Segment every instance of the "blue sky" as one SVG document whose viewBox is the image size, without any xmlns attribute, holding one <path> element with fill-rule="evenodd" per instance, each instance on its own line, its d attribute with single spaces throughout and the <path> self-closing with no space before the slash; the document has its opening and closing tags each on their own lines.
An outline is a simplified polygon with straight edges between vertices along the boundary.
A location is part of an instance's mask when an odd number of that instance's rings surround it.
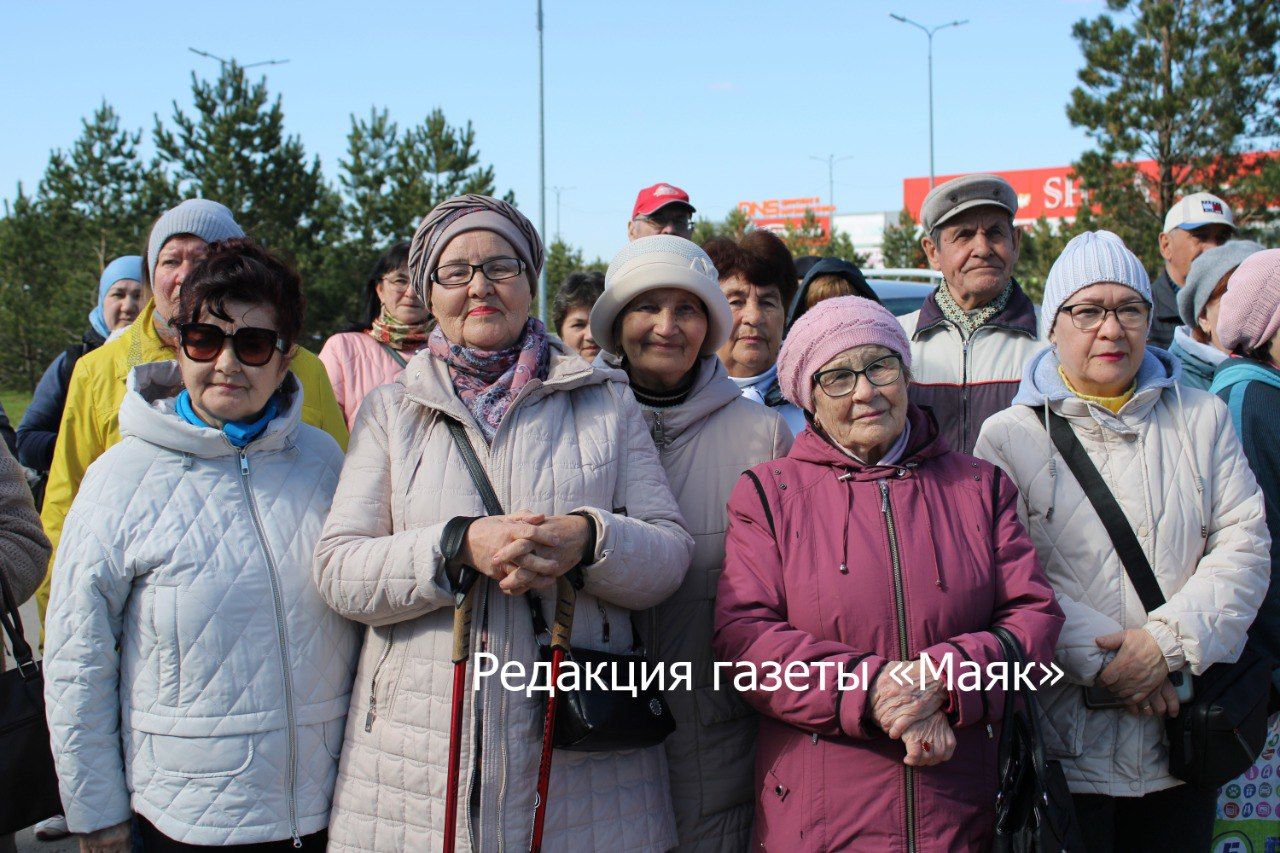
<svg viewBox="0 0 1280 853">
<path fill-rule="evenodd" d="M 1060 165 L 1076 157 L 1088 142 L 1065 118 L 1064 109 L 1080 60 L 1070 24 L 1103 11 L 1102 0 L 927 2 L 923 0 L 809 0 L 805 2 L 545 0 L 547 186 L 563 186 L 560 229 L 567 240 L 607 259 L 621 246 L 636 189 L 663 179 L 687 188 L 700 212 L 719 218 L 740 200 L 827 195 L 827 167 L 810 155 L 850 156 L 836 166 L 836 203 L 841 212 L 900 208 L 902 179 L 928 172 L 925 36 L 887 17 L 892 10 L 929 24 L 968 17 L 969 25 L 941 32 L 934 41 L 937 173 Z M 438 105 L 452 122 L 472 121 L 483 158 L 495 166 L 499 190 L 514 189 L 521 207 L 537 222 L 538 171 L 535 0 L 332 2 L 325 0 L 228 0 L 179 8 L 170 3 L 111 0 L 0 0 L 0 82 L 0 198 L 12 198 L 17 182 L 37 183 L 52 147 L 66 147 L 79 134 L 80 122 L 105 97 L 131 127 L 151 128 L 154 114 L 171 115 L 173 101 L 188 105 L 191 70 L 213 74 L 217 64 L 187 52 L 190 45 L 244 62 L 287 57 L 290 63 L 265 69 L 271 88 L 282 95 L 287 123 L 335 180 L 352 114 L 383 106 L 402 124 L 414 123 Z M 555 195 L 547 191 L 547 231 L 556 229 Z"/>
</svg>

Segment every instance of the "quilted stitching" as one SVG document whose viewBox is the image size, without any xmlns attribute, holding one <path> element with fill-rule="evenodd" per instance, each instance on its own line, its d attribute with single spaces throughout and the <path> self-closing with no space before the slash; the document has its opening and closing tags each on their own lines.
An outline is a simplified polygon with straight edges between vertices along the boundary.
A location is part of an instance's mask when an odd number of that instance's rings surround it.
<svg viewBox="0 0 1280 853">
<path fill-rule="evenodd" d="M 204 845 L 252 843 L 289 837 L 287 724 L 276 613 L 266 562 L 241 485 L 238 459 L 229 451 L 214 457 L 183 455 L 129 434 L 130 416 L 149 419 L 148 438 L 163 435 L 166 413 L 144 406 L 120 417 L 126 438 L 91 465 L 68 518 L 57 560 L 47 629 L 46 704 L 69 826 L 79 833 L 118 823 L 136 809 L 174 839 Z M 325 827 L 358 640 L 355 629 L 323 604 L 310 577 L 313 549 L 336 482 L 342 453 L 330 437 L 310 426 L 297 426 L 291 442 L 283 435 L 267 450 L 248 449 L 253 494 L 279 576 L 297 724 L 297 814 L 299 834 Z"/>
<path fill-rule="evenodd" d="M 1026 406 L 1015 406 L 987 420 L 974 453 L 1004 467 L 1021 490 L 1020 513 L 1067 616 L 1056 652 L 1057 660 L 1071 680 L 1043 690 L 1051 750 L 1065 757 L 1064 767 L 1073 792 L 1132 797 L 1179 784 L 1169 773 L 1161 721 L 1114 712 L 1083 712 L 1080 684 L 1092 683 L 1103 658 L 1092 639 L 1116 630 L 1147 626 L 1174 665 L 1185 659 L 1195 672 L 1238 657 L 1269 580 L 1269 543 L 1262 497 L 1221 401 L 1206 392 L 1183 388 L 1181 408 L 1171 388 L 1113 426 L 1103 426 L 1088 416 L 1070 418 L 1083 446 L 1104 476 L 1138 536 L 1166 596 L 1166 603 L 1148 618 L 1095 511 L 1061 458 L 1057 457 L 1042 423 Z M 1201 519 L 1208 519 L 1208 541 L 1200 536 Z M 1196 471 L 1204 478 L 1204 498 L 1197 489 Z M 1050 460 L 1056 457 L 1056 478 L 1051 475 Z"/>
</svg>

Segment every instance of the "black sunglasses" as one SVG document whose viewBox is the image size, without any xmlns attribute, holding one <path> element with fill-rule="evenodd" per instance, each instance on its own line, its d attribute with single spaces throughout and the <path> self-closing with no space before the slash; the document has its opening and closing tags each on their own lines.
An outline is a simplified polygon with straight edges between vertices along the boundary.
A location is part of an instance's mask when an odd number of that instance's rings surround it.
<svg viewBox="0 0 1280 853">
<path fill-rule="evenodd" d="M 270 329 L 251 327 L 243 327 L 230 334 L 215 325 L 204 323 L 187 323 L 178 327 L 181 345 L 187 357 L 196 362 L 209 362 L 215 360 L 222 351 L 229 338 L 235 356 L 244 365 L 258 367 L 265 365 L 270 361 L 275 351 L 286 352 L 287 347 L 276 331 Z"/>
</svg>

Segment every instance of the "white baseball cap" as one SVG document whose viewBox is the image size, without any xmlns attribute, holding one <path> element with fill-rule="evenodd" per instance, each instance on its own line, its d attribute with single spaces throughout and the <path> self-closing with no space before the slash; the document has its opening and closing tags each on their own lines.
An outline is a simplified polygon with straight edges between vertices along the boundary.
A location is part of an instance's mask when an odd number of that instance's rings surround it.
<svg viewBox="0 0 1280 853">
<path fill-rule="evenodd" d="M 1236 228 L 1231 208 L 1220 198 L 1208 192 L 1197 192 L 1184 197 L 1176 202 L 1167 212 L 1162 233 L 1168 233 L 1174 229 L 1193 230 L 1204 226 L 1218 224 L 1225 225 L 1234 232 Z"/>
</svg>

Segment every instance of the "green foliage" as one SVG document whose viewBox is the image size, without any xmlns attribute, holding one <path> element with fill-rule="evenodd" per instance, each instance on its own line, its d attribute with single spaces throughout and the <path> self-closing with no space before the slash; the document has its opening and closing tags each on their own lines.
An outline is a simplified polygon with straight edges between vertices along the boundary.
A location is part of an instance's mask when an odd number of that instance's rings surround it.
<svg viewBox="0 0 1280 853">
<path fill-rule="evenodd" d="M 724 220 L 718 221 L 702 218 L 696 219 L 691 240 L 700 245 L 713 237 L 725 237 L 735 240 L 739 240 L 751 226 L 750 220 L 740 208 L 734 207 L 726 216 Z"/>
<path fill-rule="evenodd" d="M 192 76 L 192 107 L 186 111 L 175 102 L 167 122 L 156 116 L 152 136 L 156 157 L 144 159 L 142 130 L 124 128 L 113 108 L 104 101 L 84 123 L 79 137 L 65 150 L 55 149 L 36 192 L 22 190 L 0 213 L 0 356 L 0 387 L 31 389 L 55 354 L 80 338 L 96 295 L 97 278 L 106 264 L 119 255 L 141 253 L 154 218 L 183 197 L 201 196 L 225 203 L 252 237 L 296 262 L 303 278 L 308 304 L 304 344 L 314 349 L 358 313 L 364 279 L 376 258 L 391 243 L 409 238 L 417 222 L 440 200 L 461 192 L 495 193 L 493 168 L 482 164 L 471 125 L 451 126 L 438 108 L 418 124 L 401 129 L 385 110 L 371 109 L 367 119 L 351 118 L 347 155 L 339 161 L 337 186 L 327 181 L 317 157 L 308 154 L 300 137 L 287 133 L 281 98 L 272 96 L 264 79 L 250 80 L 240 66 L 228 62 L 215 79 Z"/>
<path fill-rule="evenodd" d="M 1051 267 L 1069 240 L 1078 234 L 1098 227 L 1094 218 L 1087 209 L 1082 209 L 1081 213 L 1073 223 L 1053 225 L 1043 215 L 1029 228 L 1022 229 L 1019 259 L 1015 267 L 1015 278 L 1034 303 L 1042 300 L 1045 280 Z"/>
<path fill-rule="evenodd" d="M 881 248 L 885 268 L 927 269 L 929 265 L 920 241 L 923 235 L 920 228 L 906 208 L 900 211 L 897 224 L 887 225 L 883 232 Z"/>
<path fill-rule="evenodd" d="M 812 209 L 807 209 L 804 217 L 798 224 L 789 221 L 786 225 L 782 238 L 794 257 L 805 255 L 815 255 L 825 257 L 836 257 L 848 261 L 861 268 L 866 266 L 868 261 L 867 256 L 857 252 L 848 233 L 833 231 L 825 236 Z"/>
<path fill-rule="evenodd" d="M 545 267 L 546 271 L 548 316 L 550 317 L 550 307 L 554 302 L 558 289 L 568 275 L 574 272 L 588 270 L 607 271 L 608 262 L 598 258 L 586 263 L 582 250 L 572 246 L 557 236 L 547 248 Z M 531 307 L 531 313 L 536 313 L 537 299 Z"/>
<path fill-rule="evenodd" d="M 1277 133 L 1277 39 L 1280 35 L 1280 5 L 1273 0 L 1107 0 L 1109 13 L 1076 22 L 1072 30 L 1085 58 L 1066 112 L 1073 125 L 1084 128 L 1096 146 L 1072 165 L 1098 212 L 1097 225 L 1117 232 L 1151 269 L 1159 267 L 1157 238 L 1165 212 L 1177 198 L 1202 188 L 1231 198 L 1231 186 L 1250 171 L 1242 152 Z M 1155 160 L 1154 175 L 1144 173 L 1130 164 L 1143 159 Z"/>
</svg>

